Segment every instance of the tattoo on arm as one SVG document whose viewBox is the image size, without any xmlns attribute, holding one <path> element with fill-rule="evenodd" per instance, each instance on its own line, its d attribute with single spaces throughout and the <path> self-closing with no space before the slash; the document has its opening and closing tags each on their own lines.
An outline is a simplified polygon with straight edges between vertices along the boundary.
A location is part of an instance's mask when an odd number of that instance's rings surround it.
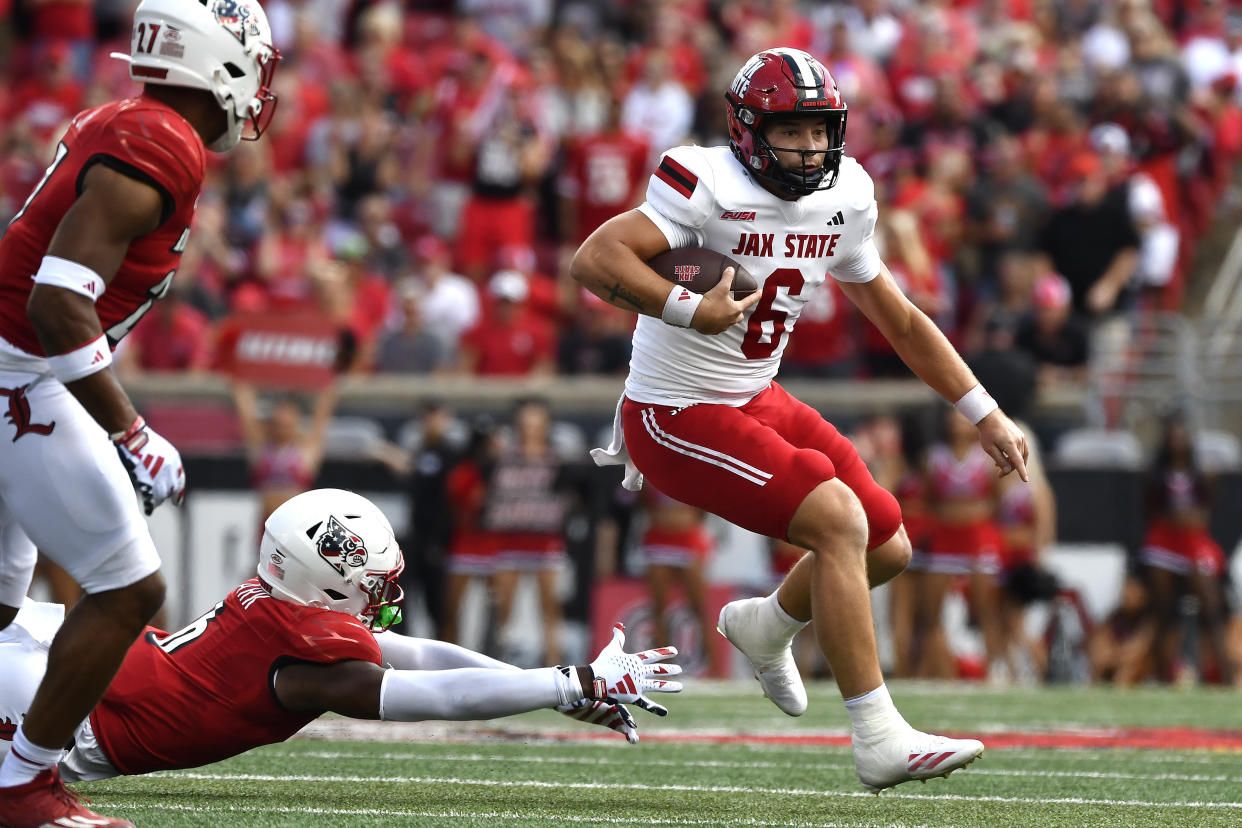
<svg viewBox="0 0 1242 828">
<path fill-rule="evenodd" d="M 618 304 L 618 300 L 622 300 L 632 306 L 641 313 L 645 310 L 640 298 L 634 294 L 624 289 L 619 282 L 612 286 L 609 295 L 610 300 L 614 305 Z"/>
</svg>

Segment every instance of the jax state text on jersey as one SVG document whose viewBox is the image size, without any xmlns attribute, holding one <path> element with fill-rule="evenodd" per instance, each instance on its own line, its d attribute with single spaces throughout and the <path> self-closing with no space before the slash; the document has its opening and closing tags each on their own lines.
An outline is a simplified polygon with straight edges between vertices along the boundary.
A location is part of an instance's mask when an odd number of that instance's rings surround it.
<svg viewBox="0 0 1242 828">
<path fill-rule="evenodd" d="M 783 257 L 788 258 L 821 258 L 833 256 L 836 245 L 842 234 L 800 234 L 786 233 L 783 242 Z M 730 252 L 735 255 L 772 257 L 775 234 L 769 233 L 741 233 L 736 245 Z"/>
</svg>

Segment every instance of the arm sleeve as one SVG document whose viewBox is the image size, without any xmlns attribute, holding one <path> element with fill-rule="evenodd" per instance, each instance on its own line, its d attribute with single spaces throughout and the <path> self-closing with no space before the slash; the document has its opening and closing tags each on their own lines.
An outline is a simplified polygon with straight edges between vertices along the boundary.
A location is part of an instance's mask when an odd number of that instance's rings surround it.
<svg viewBox="0 0 1242 828">
<path fill-rule="evenodd" d="M 381 719 L 391 721 L 449 720 L 456 721 L 483 720 L 554 707 L 561 703 L 555 667 L 528 670 L 459 669 L 434 671 L 387 670 L 381 684 L 379 713 Z"/>
<path fill-rule="evenodd" d="M 849 174 L 853 181 L 849 182 L 852 191 L 857 193 L 848 211 L 843 210 L 845 221 L 842 242 L 848 244 L 847 252 L 830 265 L 831 275 L 839 282 L 863 283 L 871 281 L 878 275 L 882 261 L 873 237 L 878 216 L 878 208 L 874 195 L 874 185 L 869 175 L 852 159 L 845 159 L 849 166 L 841 171 Z"/>
<path fill-rule="evenodd" d="M 389 631 L 374 635 L 385 665 L 401 670 L 451 670 L 460 668 L 517 671 L 517 667 L 457 645 L 434 640 L 410 637 Z"/>
<path fill-rule="evenodd" d="M 692 146 L 675 147 L 665 153 L 647 185 L 646 202 L 638 208 L 659 227 L 673 248 L 703 245 L 703 236 L 701 229 L 711 214 L 714 204 L 712 171 L 700 148 Z"/>
</svg>

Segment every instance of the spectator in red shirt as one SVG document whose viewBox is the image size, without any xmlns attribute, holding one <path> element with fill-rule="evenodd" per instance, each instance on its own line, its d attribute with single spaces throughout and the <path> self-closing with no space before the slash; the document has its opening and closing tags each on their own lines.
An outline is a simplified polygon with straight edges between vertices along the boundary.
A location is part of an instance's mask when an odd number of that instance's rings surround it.
<svg viewBox="0 0 1242 828">
<path fill-rule="evenodd" d="M 263 234 L 258 246 L 255 273 L 263 286 L 268 305 L 276 309 L 288 309 L 313 305 L 312 289 L 307 274 L 312 269 L 330 258 L 330 251 L 321 234 L 322 225 L 317 219 L 315 207 L 307 198 L 296 198 L 282 204 L 273 204 L 267 232 Z"/>
<path fill-rule="evenodd" d="M 84 104 L 83 87 L 74 76 L 69 46 L 63 43 L 54 43 L 46 52 L 39 71 L 15 89 L 7 107 L 7 120 L 24 120 L 41 140 L 51 139 Z"/>
<path fill-rule="evenodd" d="M 554 327 L 562 323 L 568 316 L 564 309 L 573 305 L 564 293 L 572 295 L 578 285 L 571 280 L 559 285 L 553 277 L 539 270 L 535 250 L 527 246 L 514 245 L 500 248 L 495 258 L 495 271 L 514 271 L 525 279 L 527 290 L 525 304 L 525 309 L 528 314 Z"/>
<path fill-rule="evenodd" d="M 485 376 L 522 376 L 551 373 L 555 352 L 555 342 L 551 326 L 528 311 L 526 306 L 529 290 L 526 278 L 516 271 L 499 271 L 490 280 L 487 292 L 489 300 L 481 322 L 464 336 L 461 342 L 461 369 L 463 373 Z"/>
<path fill-rule="evenodd" d="M 48 49 L 60 51 L 71 60 L 70 70 L 76 78 L 86 79 L 95 37 L 95 0 L 24 0 L 31 17 L 32 43 L 35 48 L 35 60 L 41 63 L 49 57 Z"/>
<path fill-rule="evenodd" d="M 133 375 L 142 372 L 193 372 L 205 369 L 209 363 L 209 323 L 205 315 L 184 301 L 184 291 L 174 283 L 162 300 L 155 303 L 145 317 L 139 321 L 118 352 L 118 373 Z"/>
<path fill-rule="evenodd" d="M 790 337 L 783 355 L 780 369 L 782 378 L 798 377 L 831 378 L 841 379 L 856 376 L 858 369 L 858 338 L 859 318 L 854 305 L 848 301 L 834 280 L 829 280 L 827 284 L 813 292 L 798 319 L 796 335 Z"/>
<path fill-rule="evenodd" d="M 548 171 L 554 149 L 549 135 L 542 134 L 520 90 L 512 89 L 503 94 L 484 125 L 479 128 L 474 156 L 472 192 L 463 209 L 456 253 L 463 273 L 480 283 L 498 248 L 509 246 L 532 246 L 535 240 L 535 212 L 529 191 Z"/>
<path fill-rule="evenodd" d="M 358 353 L 353 367 L 365 370 L 370 367 L 374 359 L 378 336 L 392 309 L 392 291 L 387 281 L 368 267 L 367 259 L 370 249 L 365 237 L 358 233 L 351 233 L 338 240 L 334 247 L 334 257 L 344 265 L 345 293 L 349 298 L 348 326 L 357 338 Z"/>
<path fill-rule="evenodd" d="M 560 181 L 562 239 L 571 249 L 575 249 L 599 226 L 609 219 L 639 203 L 647 180 L 649 145 L 643 135 L 621 128 L 621 102 L 615 98 L 610 101 L 607 123 L 601 130 L 582 136 L 567 146 L 565 163 Z"/>
</svg>

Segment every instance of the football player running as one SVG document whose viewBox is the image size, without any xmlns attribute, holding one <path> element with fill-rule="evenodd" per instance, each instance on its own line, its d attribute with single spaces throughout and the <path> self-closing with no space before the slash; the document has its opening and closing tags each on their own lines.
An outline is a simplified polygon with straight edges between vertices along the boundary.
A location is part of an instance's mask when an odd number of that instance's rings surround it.
<svg viewBox="0 0 1242 828">
<path fill-rule="evenodd" d="M 666 153 L 650 180 L 644 205 L 613 218 L 583 243 L 572 263 L 572 276 L 603 299 L 639 312 L 629 373 L 609 447 L 592 452 L 598 464 L 626 464 L 625 485 L 637 489 L 644 474 L 664 493 L 750 529 L 809 550 L 773 595 L 729 603 L 722 609 L 717 627 L 749 660 L 767 696 L 788 715 L 802 715 L 808 701 L 789 646 L 795 632 L 811 622 L 850 713 L 856 769 L 864 786 L 876 792 L 909 780 L 945 775 L 980 756 L 983 744 L 915 731 L 895 708 L 880 673 L 868 589 L 901 573 L 911 553 L 896 500 L 873 480 L 850 442 L 813 409 L 789 396 L 773 379 L 802 307 L 830 275 L 893 345 L 908 367 L 977 425 L 980 441 L 1003 475 L 1016 471 L 1025 480 L 1026 438 L 986 393 L 942 333 L 905 298 L 881 260 L 872 237 L 878 212 L 872 182 L 858 162 L 843 153 L 847 108 L 830 74 L 810 54 L 791 48 L 773 48 L 750 57 L 726 93 L 730 147 L 679 146 Z M 669 248 L 699 246 L 731 255 L 758 280 L 760 289 L 739 302 L 732 297 L 729 269 L 716 287 L 701 296 L 670 285 L 643 263 Z"/>
<path fill-rule="evenodd" d="M 162 603 L 165 589 L 156 552 L 133 493 L 137 487 L 148 514 L 165 499 L 180 503 L 186 481 L 177 449 L 144 423 L 110 369 L 112 348 L 168 289 L 183 251 L 205 171 L 206 149 L 228 151 L 247 128 L 257 139 L 277 103 L 268 88 L 278 57 L 264 13 L 255 0 L 145 0 L 136 8 L 129 56 L 131 79 L 146 84 L 141 96 L 82 111 L 69 125 L 44 176 L 9 225 L 0 243 L 0 398 L 8 417 L 0 425 L 0 629 L 10 625 L 28 588 L 38 549 L 66 570 L 86 593 L 64 624 L 51 649 L 45 678 L 14 738 L 14 748 L 0 767 L 0 825 L 18 828 L 48 824 L 130 825 L 93 814 L 63 790 L 55 769 L 62 747 L 103 693 L 132 642 Z"/>
<path fill-rule="evenodd" d="M 386 629 L 398 619 L 403 595 L 397 580 L 405 563 L 388 520 L 377 507 L 361 495 L 337 489 L 318 489 L 297 495 L 278 508 L 266 522 L 259 550 L 257 573 L 184 629 L 169 633 L 149 627 L 131 648 L 103 699 L 73 730 L 73 747 L 59 761 L 61 777 L 72 782 L 198 766 L 231 757 L 255 747 L 284 741 L 327 710 L 354 718 L 396 721 L 489 719 L 548 707 L 621 732 L 632 743 L 638 740 L 637 728 L 624 704 L 631 703 L 661 715 L 668 712 L 645 694 L 680 691 L 672 646 L 633 654 L 623 652 L 624 632 L 618 624 L 611 641 L 590 665 L 523 670 L 452 644 L 403 636 Z M 45 640 L 56 625 L 59 606 L 29 602 L 9 629 L 0 633 L 0 669 L 7 678 L 0 690 L 0 723 L 20 721 L 46 658 Z"/>
</svg>

